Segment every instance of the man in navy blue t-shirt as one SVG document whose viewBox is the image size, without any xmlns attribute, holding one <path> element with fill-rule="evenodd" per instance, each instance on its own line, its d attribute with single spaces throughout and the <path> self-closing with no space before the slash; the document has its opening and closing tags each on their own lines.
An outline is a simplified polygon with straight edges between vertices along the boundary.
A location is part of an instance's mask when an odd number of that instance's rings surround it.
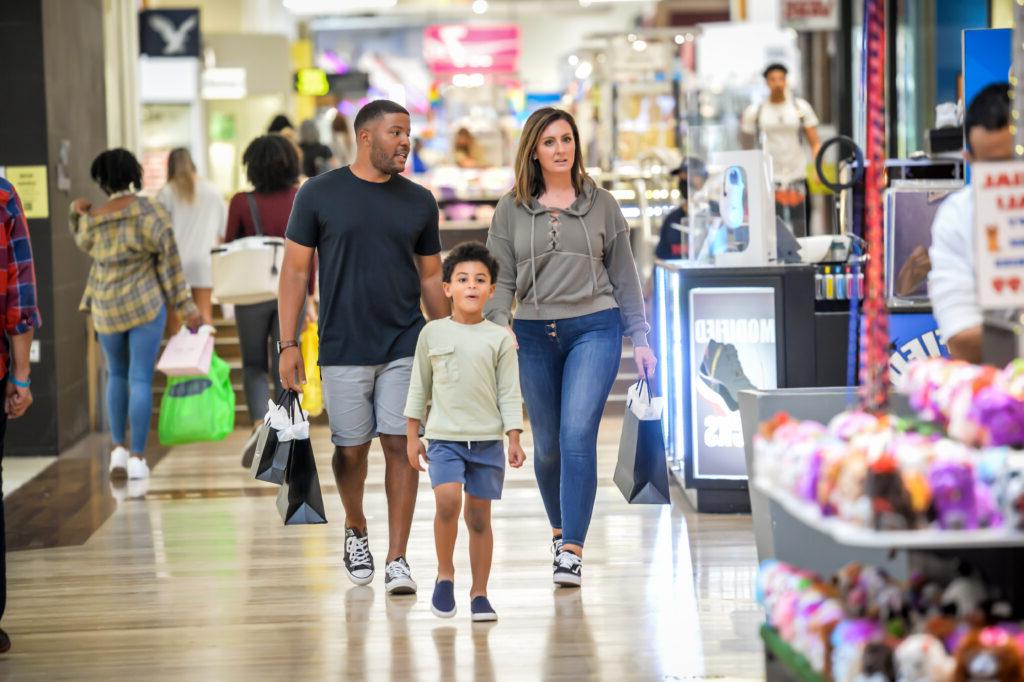
<svg viewBox="0 0 1024 682">
<path fill-rule="evenodd" d="M 320 367 L 325 402 L 335 447 L 332 467 L 346 514 L 344 564 L 351 581 L 365 586 L 375 576 L 362 503 L 370 441 L 378 435 L 386 458 L 386 489 L 388 493 L 389 539 L 385 584 L 387 594 L 408 594 L 417 591 L 405 556 L 417 491 L 418 473 L 407 464 L 404 410 L 418 335 L 425 323 L 420 306 L 421 297 L 431 318 L 445 317 L 451 312 L 441 287 L 440 242 L 437 205 L 430 191 L 400 175 L 410 153 L 410 118 L 407 110 L 392 101 L 378 100 L 365 105 L 354 120 L 358 152 L 353 164 L 309 179 L 297 194 L 289 221 L 280 286 L 279 316 L 282 329 L 296 329 L 315 252 L 318 256 L 320 292 Z M 282 385 L 298 391 L 305 380 L 302 359 L 295 339 L 282 339 L 279 350 Z"/>
</svg>

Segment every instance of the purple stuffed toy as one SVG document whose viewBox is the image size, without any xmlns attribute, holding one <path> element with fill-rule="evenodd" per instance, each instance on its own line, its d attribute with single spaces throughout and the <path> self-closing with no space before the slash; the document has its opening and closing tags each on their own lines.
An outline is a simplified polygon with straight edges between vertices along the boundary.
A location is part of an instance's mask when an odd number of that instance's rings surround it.
<svg viewBox="0 0 1024 682">
<path fill-rule="evenodd" d="M 969 419 L 982 427 L 987 445 L 999 446 L 1003 445 L 1017 447 L 1024 445 L 1024 402 L 995 387 L 987 387 L 979 391 L 975 397 L 969 412 Z"/>
<path fill-rule="evenodd" d="M 935 462 L 929 467 L 928 480 L 932 489 L 934 514 L 938 525 L 944 529 L 974 529 L 978 527 L 978 511 L 976 507 L 975 488 L 972 467 L 966 462 L 945 460 Z"/>
</svg>

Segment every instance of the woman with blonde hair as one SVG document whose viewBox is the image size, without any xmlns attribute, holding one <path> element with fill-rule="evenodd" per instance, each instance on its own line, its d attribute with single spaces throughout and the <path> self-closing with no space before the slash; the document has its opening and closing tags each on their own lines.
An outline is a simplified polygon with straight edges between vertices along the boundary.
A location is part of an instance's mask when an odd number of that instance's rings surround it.
<svg viewBox="0 0 1024 682">
<path fill-rule="evenodd" d="M 227 206 L 217 189 L 210 183 L 197 177 L 196 167 L 188 150 L 183 147 L 172 150 L 168 158 L 168 182 L 158 193 L 157 199 L 167 210 L 170 215 L 186 281 L 191 288 L 192 296 L 201 313 L 205 324 L 212 325 L 212 286 L 211 249 L 219 239 L 223 238 L 227 222 Z"/>
<path fill-rule="evenodd" d="M 521 383 L 534 437 L 535 473 L 552 530 L 553 580 L 559 586 L 579 586 L 582 581 L 582 553 L 594 506 L 597 483 L 596 441 L 604 406 L 619 369 L 623 334 L 631 337 L 638 374 L 651 377 L 657 362 L 647 343 L 648 330 L 639 278 L 631 250 L 628 226 L 612 194 L 598 187 L 585 171 L 575 121 L 569 113 L 548 107 L 531 114 L 524 127 L 516 156 L 514 189 L 498 202 L 486 244 L 500 264 L 497 287 L 486 313 L 490 321 L 510 327 L 518 342 Z"/>
</svg>

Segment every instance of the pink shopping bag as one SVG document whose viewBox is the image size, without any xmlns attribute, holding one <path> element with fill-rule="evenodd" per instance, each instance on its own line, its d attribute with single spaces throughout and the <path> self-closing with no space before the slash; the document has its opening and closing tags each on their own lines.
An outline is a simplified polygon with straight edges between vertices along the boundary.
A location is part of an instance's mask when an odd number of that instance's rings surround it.
<svg viewBox="0 0 1024 682">
<path fill-rule="evenodd" d="M 180 331 L 169 339 L 168 343 L 157 364 L 157 369 L 168 376 L 182 376 L 205 375 L 209 373 L 214 344 L 214 339 L 211 333 L 213 329 L 204 325 L 195 334 L 183 327 Z"/>
</svg>

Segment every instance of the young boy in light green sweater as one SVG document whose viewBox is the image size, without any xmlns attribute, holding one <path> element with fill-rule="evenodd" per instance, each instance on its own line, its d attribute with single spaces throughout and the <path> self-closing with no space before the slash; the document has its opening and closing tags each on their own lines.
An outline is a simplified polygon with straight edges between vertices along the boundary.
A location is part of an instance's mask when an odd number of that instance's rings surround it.
<svg viewBox="0 0 1024 682">
<path fill-rule="evenodd" d="M 406 406 L 409 463 L 422 472 L 421 458 L 427 462 L 436 502 L 434 529 L 439 568 L 431 605 L 434 614 L 446 619 L 456 614 L 453 556 L 464 492 L 465 518 L 470 537 L 471 589 L 470 589 L 472 621 L 492 621 L 498 618 L 486 595 L 492 558 L 491 501 L 500 499 L 505 473 L 504 435 L 508 435 L 508 465 L 519 469 L 526 459 L 519 440 L 523 426 L 516 344 L 506 329 L 484 319 L 483 308 L 494 293 L 498 264 L 483 244 L 469 242 L 455 247 L 443 262 L 443 290 L 452 303 L 452 316 L 428 323 L 420 333 Z M 430 446 L 425 449 L 418 434 L 429 401 L 431 406 L 424 430 Z"/>
</svg>

